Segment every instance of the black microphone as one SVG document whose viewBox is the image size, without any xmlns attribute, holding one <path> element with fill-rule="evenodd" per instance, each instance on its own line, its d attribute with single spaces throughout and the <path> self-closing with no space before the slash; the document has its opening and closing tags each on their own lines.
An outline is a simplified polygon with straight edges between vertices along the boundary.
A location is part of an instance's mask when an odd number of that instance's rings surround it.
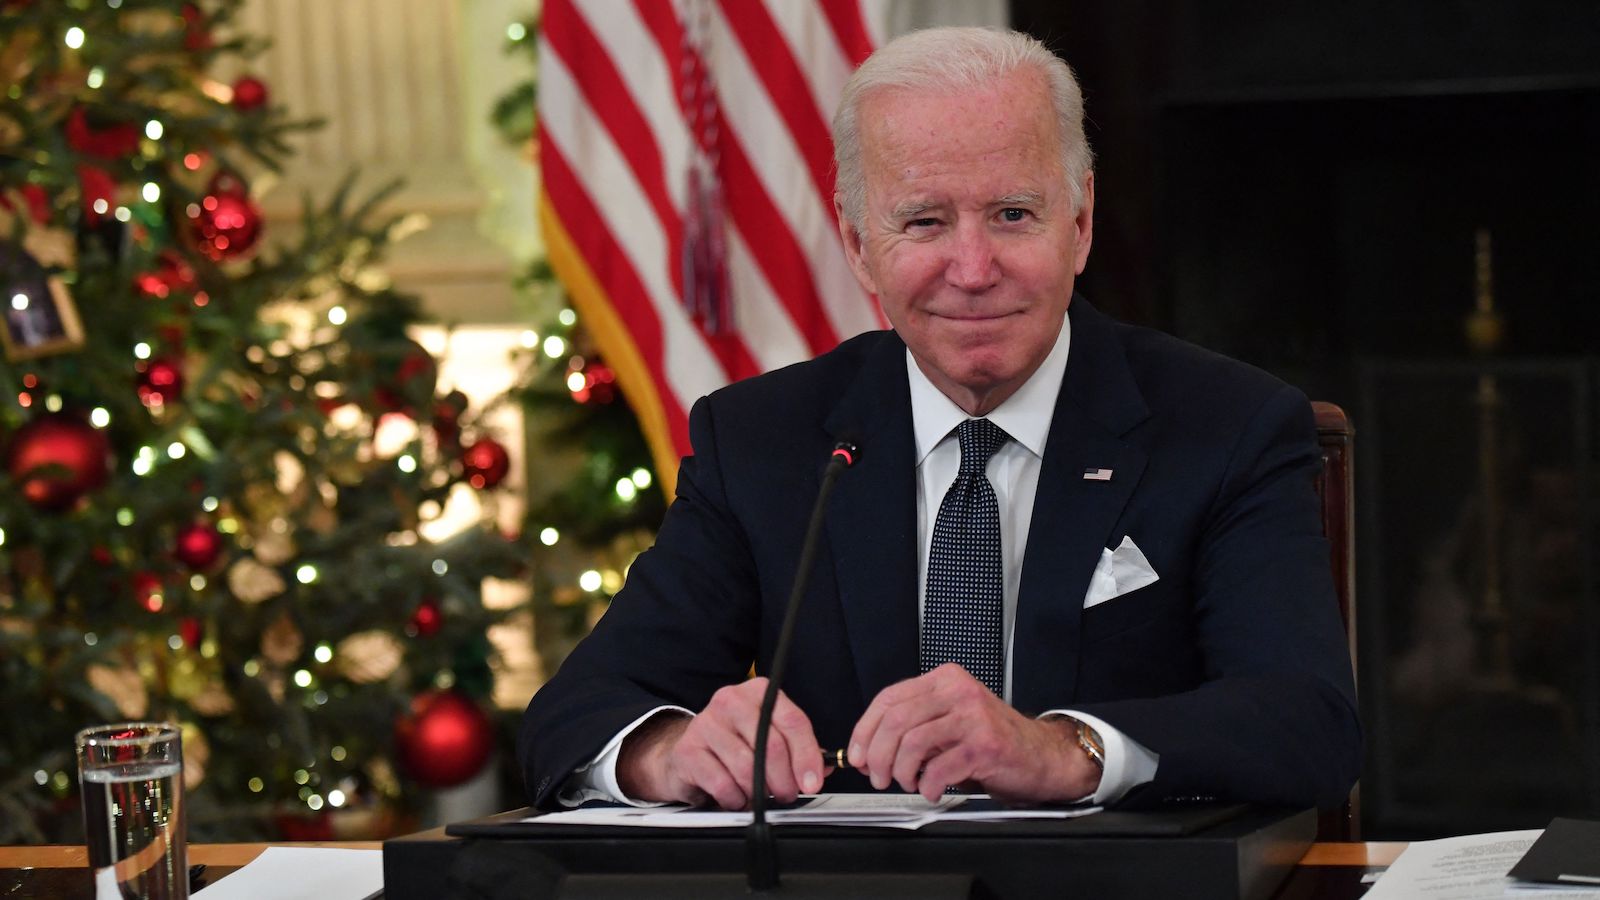
<svg viewBox="0 0 1600 900">
<path fill-rule="evenodd" d="M 774 652 L 773 660 L 757 721 L 752 778 L 752 821 L 746 833 L 748 887 L 753 891 L 771 891 L 779 886 L 778 864 L 775 840 L 766 816 L 767 800 L 766 755 L 771 720 L 793 640 L 793 634 L 801 604 L 810 576 L 829 496 L 839 475 L 860 457 L 857 445 L 849 441 L 840 441 L 834 447 L 822 476 L 822 481 L 802 546 L 797 570 Z"/>
</svg>

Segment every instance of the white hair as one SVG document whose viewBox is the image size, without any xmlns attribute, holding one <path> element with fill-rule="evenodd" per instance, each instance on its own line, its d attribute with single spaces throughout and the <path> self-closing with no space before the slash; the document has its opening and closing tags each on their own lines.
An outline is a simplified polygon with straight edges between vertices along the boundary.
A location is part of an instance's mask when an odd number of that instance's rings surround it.
<svg viewBox="0 0 1600 900">
<path fill-rule="evenodd" d="M 1074 212 L 1083 204 L 1083 180 L 1092 167 L 1093 155 L 1083 132 L 1083 96 L 1071 68 L 1034 37 L 1015 31 L 976 27 L 942 27 L 909 32 L 880 47 L 853 74 L 844 89 L 832 123 L 838 189 L 846 218 L 859 229 L 864 225 L 866 188 L 861 160 L 860 105 L 869 94 L 884 89 L 955 92 L 986 86 L 1019 70 L 1032 68 L 1046 78 L 1056 119 L 1062 168 L 1069 184 Z"/>
</svg>

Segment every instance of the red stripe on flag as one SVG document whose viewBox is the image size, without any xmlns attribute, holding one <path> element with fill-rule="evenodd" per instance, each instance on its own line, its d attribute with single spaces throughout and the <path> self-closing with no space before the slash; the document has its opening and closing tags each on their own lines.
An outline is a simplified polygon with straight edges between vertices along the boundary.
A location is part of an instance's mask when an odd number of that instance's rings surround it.
<svg viewBox="0 0 1600 900">
<path fill-rule="evenodd" d="M 667 262 L 675 299 L 681 303 L 683 287 L 682 257 L 683 239 L 682 217 L 673 204 L 666 180 L 665 165 L 653 132 L 638 107 L 635 98 L 605 48 L 569 3 L 553 2 L 547 7 L 544 17 L 545 34 L 550 47 L 564 60 L 590 111 L 605 128 L 649 199 L 668 241 L 669 254 Z M 695 325 L 731 380 L 746 377 L 763 371 L 741 337 L 733 331 L 710 335 L 698 321 Z M 626 227 L 626 223 L 616 223 L 616 227 Z"/>
<path fill-rule="evenodd" d="M 808 266 L 807 257 L 788 224 L 788 218 L 767 193 L 733 131 L 723 129 L 719 172 L 726 189 L 724 194 L 730 218 L 745 237 L 745 244 L 812 354 L 827 352 L 840 341 L 820 300 Z M 635 6 L 663 52 L 682 52 L 683 29 L 668 5 L 635 0 Z M 675 83 L 682 81 L 682 67 L 671 66 Z M 680 85 L 674 90 L 681 103 L 682 91 Z M 723 116 L 719 107 L 714 114 Z"/>
<path fill-rule="evenodd" d="M 681 294 L 681 263 L 682 229 L 681 216 L 674 206 L 665 179 L 665 165 L 653 133 L 622 78 L 602 45 L 569 3 L 552 1 L 544 11 L 543 28 L 548 43 L 562 58 L 584 98 L 588 109 L 609 133 L 650 202 L 668 240 L 671 257 L 669 261 L 672 283 Z"/>
<path fill-rule="evenodd" d="M 805 161 L 821 202 L 831 217 L 833 196 L 832 151 L 830 131 L 810 89 L 808 79 L 796 60 L 793 50 L 761 4 L 747 0 L 722 0 L 721 6 L 726 19 L 792 136 Z"/>
<path fill-rule="evenodd" d="M 817 0 L 852 66 L 857 67 L 870 55 L 874 48 L 858 0 Z"/>
<path fill-rule="evenodd" d="M 547 130 L 541 128 L 540 159 L 544 190 L 572 240 L 601 283 L 613 308 L 627 325 L 639 354 L 657 385 L 661 401 L 671 426 L 673 443 L 685 454 L 690 446 L 684 405 L 673 390 L 665 372 L 662 330 L 658 315 L 643 284 L 626 253 L 611 235 L 599 210 Z"/>
</svg>

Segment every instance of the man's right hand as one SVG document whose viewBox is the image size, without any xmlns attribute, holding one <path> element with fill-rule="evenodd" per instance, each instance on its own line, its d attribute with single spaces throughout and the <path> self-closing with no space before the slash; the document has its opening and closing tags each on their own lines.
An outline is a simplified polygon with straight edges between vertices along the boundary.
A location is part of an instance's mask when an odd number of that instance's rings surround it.
<svg viewBox="0 0 1600 900">
<path fill-rule="evenodd" d="M 618 784 L 627 796 L 636 800 L 679 802 L 738 810 L 748 808 L 752 792 L 752 774 L 757 718 L 767 679 L 756 678 L 718 690 L 702 713 L 693 717 L 665 712 L 644 723 L 624 740 L 617 764 Z M 821 752 L 808 717 L 780 691 L 775 705 L 767 751 L 767 785 L 769 794 L 780 803 L 792 802 L 801 793 L 817 793 L 827 772 L 821 764 Z"/>
</svg>

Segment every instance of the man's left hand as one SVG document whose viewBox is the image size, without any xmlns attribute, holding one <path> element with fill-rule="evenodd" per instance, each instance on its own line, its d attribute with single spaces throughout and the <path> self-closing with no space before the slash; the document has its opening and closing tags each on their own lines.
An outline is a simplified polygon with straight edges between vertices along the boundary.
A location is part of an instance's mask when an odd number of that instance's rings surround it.
<svg viewBox="0 0 1600 900">
<path fill-rule="evenodd" d="M 1098 787 L 1101 772 L 1077 744 L 1071 719 L 1031 719 L 1017 712 L 960 666 L 950 662 L 920 676 L 894 684 L 879 693 L 853 729 L 848 752 L 849 763 L 867 775 L 875 788 L 884 789 L 892 782 L 933 802 L 950 786 L 971 782 L 1004 803 L 1074 802 L 1088 796 Z"/>
</svg>

